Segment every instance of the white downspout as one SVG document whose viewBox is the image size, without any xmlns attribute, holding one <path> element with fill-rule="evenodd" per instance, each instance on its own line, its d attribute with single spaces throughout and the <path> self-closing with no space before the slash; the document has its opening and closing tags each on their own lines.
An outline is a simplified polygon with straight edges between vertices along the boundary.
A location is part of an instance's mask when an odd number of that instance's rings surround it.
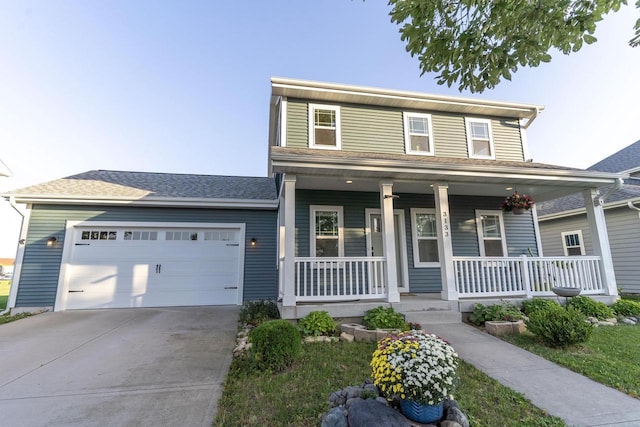
<svg viewBox="0 0 640 427">
<path fill-rule="evenodd" d="M 0 315 L 8 314 L 15 303 L 19 279 L 21 271 L 24 250 L 23 243 L 26 238 L 25 218 L 27 217 L 28 213 L 23 213 L 16 203 L 15 197 L 11 196 L 9 197 L 5 197 L 5 199 L 18 214 L 22 217 L 21 222 L 19 236 L 19 240 L 16 252 L 15 261 L 15 266 L 11 283 L 9 296 L 7 301 L 7 305 L 4 311 L 0 312 Z"/>
</svg>

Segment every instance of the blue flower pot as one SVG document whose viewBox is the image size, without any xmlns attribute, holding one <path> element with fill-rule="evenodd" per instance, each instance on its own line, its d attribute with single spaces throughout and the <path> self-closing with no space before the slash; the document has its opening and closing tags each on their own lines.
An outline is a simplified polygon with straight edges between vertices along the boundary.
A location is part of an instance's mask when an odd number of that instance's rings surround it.
<svg viewBox="0 0 640 427">
<path fill-rule="evenodd" d="M 403 399 L 400 402 L 401 411 L 406 417 L 414 421 L 422 423 L 430 423 L 438 421 L 443 417 L 443 403 L 441 402 L 436 405 L 429 405 L 421 404 L 411 400 Z"/>
</svg>

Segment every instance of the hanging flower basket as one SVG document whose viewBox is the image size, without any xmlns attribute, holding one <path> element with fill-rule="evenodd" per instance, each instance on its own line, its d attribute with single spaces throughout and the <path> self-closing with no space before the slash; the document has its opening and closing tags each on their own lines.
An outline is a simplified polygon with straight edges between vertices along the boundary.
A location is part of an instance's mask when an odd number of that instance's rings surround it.
<svg viewBox="0 0 640 427">
<path fill-rule="evenodd" d="M 517 215 L 521 214 L 530 209 L 534 204 L 533 198 L 525 194 L 519 194 L 516 192 L 506 198 L 501 204 L 501 209 L 505 212 L 512 212 Z"/>
</svg>

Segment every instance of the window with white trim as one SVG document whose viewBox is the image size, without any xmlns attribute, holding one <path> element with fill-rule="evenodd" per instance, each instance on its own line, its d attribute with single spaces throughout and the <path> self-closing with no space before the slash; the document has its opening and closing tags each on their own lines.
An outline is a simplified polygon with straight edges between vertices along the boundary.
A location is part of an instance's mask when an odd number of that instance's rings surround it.
<svg viewBox="0 0 640 427">
<path fill-rule="evenodd" d="M 491 210 L 476 210 L 476 221 L 480 256 L 495 257 L 508 256 L 504 227 L 502 212 Z"/>
<path fill-rule="evenodd" d="M 407 154 L 430 155 L 434 155 L 432 126 L 431 125 L 431 115 L 418 113 L 405 112 L 403 113 L 404 123 L 405 147 L 405 151 Z"/>
<path fill-rule="evenodd" d="M 439 266 L 439 261 L 437 232 L 436 215 L 434 209 L 419 209 L 415 208 L 411 209 L 412 227 L 412 243 L 413 249 L 414 267 L 432 267 Z"/>
<path fill-rule="evenodd" d="M 309 148 L 330 149 L 338 150 L 341 149 L 340 112 L 340 107 L 331 105 L 309 104 Z"/>
<path fill-rule="evenodd" d="M 493 141 L 491 124 L 491 120 L 486 119 L 472 118 L 465 118 L 467 135 L 468 149 L 469 158 L 490 159 L 495 159 L 494 145 Z"/>
<path fill-rule="evenodd" d="M 313 257 L 342 257 L 344 252 L 343 225 L 343 210 L 342 206 L 326 206 L 312 205 L 310 208 L 310 255 Z"/>
<path fill-rule="evenodd" d="M 577 230 L 573 231 L 563 232 L 561 234 L 563 244 L 564 254 L 566 256 L 579 256 L 585 254 L 583 239 L 581 230 Z"/>
</svg>

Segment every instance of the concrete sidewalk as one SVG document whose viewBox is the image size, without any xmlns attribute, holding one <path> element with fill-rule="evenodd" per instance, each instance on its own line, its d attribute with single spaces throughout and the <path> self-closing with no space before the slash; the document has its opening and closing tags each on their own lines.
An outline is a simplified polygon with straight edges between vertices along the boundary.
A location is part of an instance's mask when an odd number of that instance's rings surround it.
<svg viewBox="0 0 640 427">
<path fill-rule="evenodd" d="M 536 406 L 564 420 L 569 426 L 598 426 L 635 427 L 640 426 L 640 401 L 620 392 L 589 379 L 463 323 L 429 325 L 424 329 L 443 338 L 452 344 L 461 358 L 508 387 L 522 393 Z"/>
</svg>

